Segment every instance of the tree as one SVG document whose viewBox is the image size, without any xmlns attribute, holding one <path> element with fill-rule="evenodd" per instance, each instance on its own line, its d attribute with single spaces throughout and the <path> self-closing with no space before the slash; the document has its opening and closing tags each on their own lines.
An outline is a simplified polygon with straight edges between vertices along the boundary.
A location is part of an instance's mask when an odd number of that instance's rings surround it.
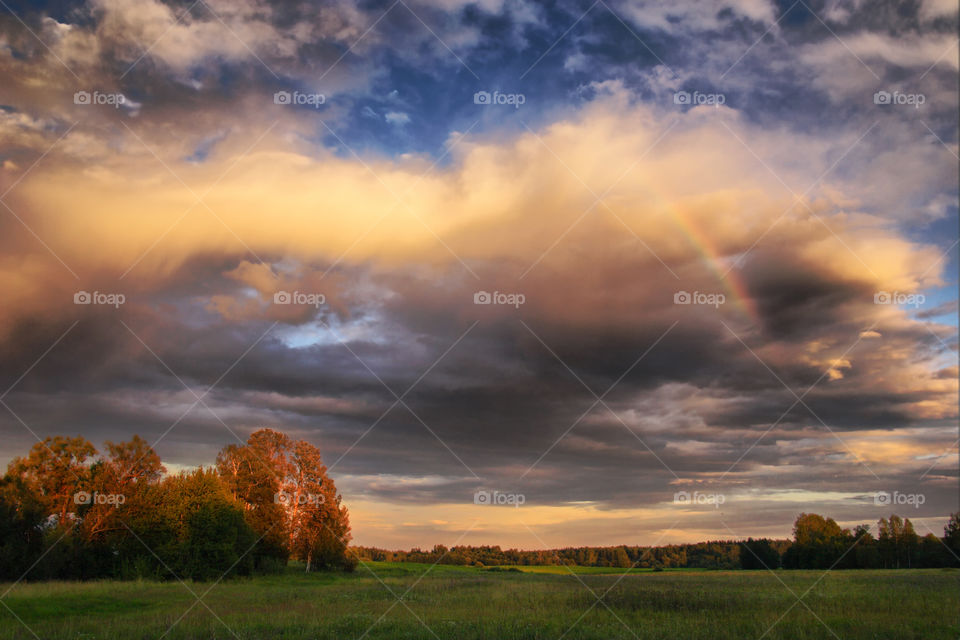
<svg viewBox="0 0 960 640">
<path fill-rule="evenodd" d="M 629 568 L 631 564 L 629 557 L 624 547 L 620 546 L 615 548 L 613 557 L 611 562 L 611 566 L 622 568 Z"/>
<path fill-rule="evenodd" d="M 289 533 L 284 511 L 277 499 L 281 492 L 281 482 L 277 472 L 266 461 L 266 457 L 251 444 L 242 446 L 229 445 L 218 454 L 216 467 L 221 478 L 232 495 L 243 507 L 245 520 L 257 534 L 259 540 L 255 558 L 262 568 L 277 568 L 286 564 L 289 556 Z"/>
<path fill-rule="evenodd" d="M 901 546 L 907 567 L 910 568 L 914 566 L 916 557 L 919 549 L 919 544 L 920 540 L 918 535 L 915 531 L 912 523 L 907 517 L 903 522 L 903 530 L 900 538 Z"/>
<path fill-rule="evenodd" d="M 129 441 L 120 443 L 106 442 L 107 457 L 94 463 L 89 470 L 89 491 L 91 499 L 87 504 L 77 504 L 77 512 L 81 520 L 80 530 L 82 538 L 88 543 L 104 543 L 103 537 L 111 533 L 128 534 L 121 517 L 128 503 L 132 509 L 140 492 L 147 486 L 157 484 L 165 471 L 160 458 L 149 444 L 137 435 Z M 107 498 L 102 501 L 98 497 Z"/>
<path fill-rule="evenodd" d="M 854 537 L 856 541 L 853 558 L 855 567 L 863 569 L 870 568 L 879 568 L 881 565 L 880 555 L 877 542 L 871 534 L 869 525 L 863 524 L 857 526 L 854 531 Z"/>
<path fill-rule="evenodd" d="M 350 569 L 356 564 L 347 558 L 347 546 L 351 537 L 348 513 L 332 480 L 328 477 L 318 449 L 306 441 L 294 442 L 284 434 L 270 429 L 262 429 L 251 434 L 245 446 L 227 446 L 218 456 L 217 469 L 232 493 L 245 504 L 245 514 L 248 522 L 263 539 L 265 546 L 286 557 L 292 555 L 304 561 L 307 572 L 316 567 L 342 567 Z"/>
<path fill-rule="evenodd" d="M 943 541 L 947 548 L 952 551 L 951 558 L 951 562 L 952 566 L 960 565 L 960 511 L 952 513 L 945 528 Z"/>
<path fill-rule="evenodd" d="M 944 544 L 942 540 L 932 533 L 929 533 L 920 540 L 917 555 L 917 566 L 924 567 L 946 567 L 951 566 L 951 561 L 950 552 Z"/>
<path fill-rule="evenodd" d="M 896 568 L 913 566 L 913 562 L 919 547 L 919 538 L 915 532 L 912 524 L 909 519 L 902 519 L 893 513 L 889 520 L 881 518 L 878 524 L 878 542 L 884 567 Z"/>
<path fill-rule="evenodd" d="M 810 514 L 802 513 L 795 522 L 793 530 L 795 542 L 801 545 L 812 545 L 825 543 L 840 535 L 843 531 L 832 518 L 825 518 L 818 514 Z"/>
<path fill-rule="evenodd" d="M 117 444 L 107 441 L 105 446 L 109 455 L 106 464 L 109 469 L 118 489 L 122 491 L 141 483 L 147 483 L 152 484 L 158 482 L 166 471 L 159 456 L 147 442 L 138 435 L 134 435 L 130 441 Z"/>
<path fill-rule="evenodd" d="M 292 458 L 293 482 L 288 485 L 289 498 L 286 505 L 290 521 L 291 549 L 306 565 L 306 571 L 310 571 L 315 562 L 320 567 L 338 566 L 348 568 L 353 566 L 347 558 L 347 546 L 351 537 L 347 510 L 341 503 L 341 496 L 337 494 L 332 480 L 328 477 L 318 449 L 306 441 L 300 441 L 295 444 Z"/>
<path fill-rule="evenodd" d="M 27 570 L 32 567 L 43 551 L 45 510 L 40 497 L 32 491 L 21 478 L 8 475 L 0 479 L 0 580 L 11 582 L 20 579 Z"/>
<path fill-rule="evenodd" d="M 780 567 L 780 556 L 779 554 L 768 539 L 756 539 L 748 538 L 748 540 L 740 543 L 740 561 L 742 569 L 775 569 Z"/>
<path fill-rule="evenodd" d="M 355 561 L 347 557 L 350 530 L 348 514 L 315 446 L 265 428 L 252 434 L 246 445 L 225 447 L 218 456 L 217 467 L 169 476 L 153 448 L 138 435 L 121 443 L 105 442 L 103 456 L 84 438 L 49 437 L 33 446 L 26 457 L 14 459 L 0 483 L 0 579 L 20 579 L 29 568 L 31 578 L 82 579 L 105 577 L 180 577 L 203 579 L 282 568 L 292 551 L 307 563 L 307 569 L 336 566 L 351 569 Z"/>
<path fill-rule="evenodd" d="M 75 495 L 86 488 L 89 482 L 89 469 L 86 464 L 87 459 L 98 453 L 92 444 L 81 437 L 70 438 L 62 436 L 46 437 L 42 442 L 34 444 L 27 458 L 16 458 L 10 463 L 8 471 L 12 476 L 20 478 L 41 497 L 47 515 L 56 516 L 58 525 L 64 526 L 68 525 L 68 515 L 75 511 Z"/>
<path fill-rule="evenodd" d="M 834 567 L 845 555 L 853 543 L 854 539 L 850 531 L 842 528 L 831 518 L 825 518 L 818 514 L 801 513 L 794 525 L 794 543 L 784 557 L 784 565 L 793 568 L 820 568 L 824 569 Z"/>
<path fill-rule="evenodd" d="M 160 486 L 165 503 L 161 508 L 165 526 L 173 535 L 173 539 L 164 544 L 157 555 L 168 555 L 163 564 L 170 567 L 177 577 L 204 580 L 218 578 L 228 572 L 245 576 L 253 570 L 253 558 L 250 554 L 258 537 L 244 520 L 242 506 L 232 496 L 215 471 L 201 468 L 189 473 L 182 473 L 166 478 Z"/>
</svg>

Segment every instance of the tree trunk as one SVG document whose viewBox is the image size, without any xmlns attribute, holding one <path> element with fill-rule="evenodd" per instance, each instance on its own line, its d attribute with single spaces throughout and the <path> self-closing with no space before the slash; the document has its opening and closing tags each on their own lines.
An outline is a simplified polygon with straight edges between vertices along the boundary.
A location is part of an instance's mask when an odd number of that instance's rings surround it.
<svg viewBox="0 0 960 640">
<path fill-rule="evenodd" d="M 305 572 L 310 572 L 312 559 L 312 551 L 307 553 L 306 567 Z"/>
</svg>

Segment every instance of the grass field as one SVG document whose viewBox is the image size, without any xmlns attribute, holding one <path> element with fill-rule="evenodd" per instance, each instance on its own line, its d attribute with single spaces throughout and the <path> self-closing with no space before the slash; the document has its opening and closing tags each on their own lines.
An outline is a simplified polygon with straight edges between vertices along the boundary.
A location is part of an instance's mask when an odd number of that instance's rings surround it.
<svg viewBox="0 0 960 640">
<path fill-rule="evenodd" d="M 145 638 L 196 639 L 389 639 L 606 639 L 615 638 L 710 639 L 931 639 L 960 637 L 960 570 L 839 571 L 826 574 L 818 571 L 667 571 L 663 572 L 581 569 L 575 577 L 562 567 L 523 567 L 521 571 L 485 571 L 477 568 L 370 562 L 352 574 L 304 574 L 290 570 L 286 575 L 211 583 L 148 582 L 28 583 L 0 587 L 0 639 L 128 640 Z"/>
</svg>

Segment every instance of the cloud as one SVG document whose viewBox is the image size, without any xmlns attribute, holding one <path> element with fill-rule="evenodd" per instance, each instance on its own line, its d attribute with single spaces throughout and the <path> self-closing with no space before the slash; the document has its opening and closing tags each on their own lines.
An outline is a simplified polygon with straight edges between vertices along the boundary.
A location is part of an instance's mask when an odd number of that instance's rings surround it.
<svg viewBox="0 0 960 640">
<path fill-rule="evenodd" d="M 25 319 L 73 315 L 112 334 L 118 321 L 103 310 L 71 307 L 75 289 L 125 292 L 129 301 L 119 313 L 170 366 L 191 381 L 213 381 L 275 319 L 283 324 L 235 370 L 217 406 L 241 417 L 244 406 L 261 407 L 243 421 L 253 429 L 257 415 L 307 429 L 317 411 L 336 418 L 332 439 L 345 450 L 391 397 L 340 341 L 399 393 L 425 370 L 431 380 L 409 396 L 418 413 L 388 416 L 393 435 L 373 434 L 343 463 L 356 472 L 388 451 L 431 437 L 415 416 L 431 425 L 459 419 L 460 431 L 443 430 L 439 437 L 482 469 L 506 468 L 519 474 L 590 405 L 590 397 L 557 357 L 598 393 L 630 373 L 607 401 L 613 412 L 589 417 L 547 457 L 546 470 L 594 457 L 660 467 L 623 426 L 637 428 L 670 468 L 694 475 L 723 463 L 707 463 L 721 423 L 762 431 L 777 418 L 790 396 L 777 377 L 792 388 L 818 385 L 806 402 L 843 429 L 946 420 L 955 414 L 955 380 L 939 378 L 927 358 L 931 334 L 897 308 L 874 305 L 875 290 L 919 291 L 939 282 L 938 249 L 903 238 L 883 226 L 861 224 L 817 198 L 794 208 L 775 176 L 758 169 L 757 158 L 736 139 L 750 139 L 756 148 L 777 147 L 777 135 L 758 132 L 729 113 L 692 111 L 680 118 L 626 102 L 625 96 L 611 93 L 575 117 L 502 141 L 468 137 L 454 148 L 455 165 L 429 174 L 420 159 L 389 161 L 303 155 L 270 135 L 247 156 L 238 142 L 225 138 L 202 165 L 176 164 L 177 178 L 162 171 L 157 159 L 128 141 L 129 154 L 103 157 L 99 166 L 79 169 L 75 159 L 60 155 L 37 167 L 14 189 L 14 206 L 31 226 L 43 229 L 48 247 L 81 277 L 76 282 L 23 231 L 6 242 L 26 258 L 2 272 L 12 301 L 3 323 L 6 339 L 22 345 L 24 365 L 50 334 L 23 341 Z M 710 405 L 680 399 L 652 406 L 639 422 L 636 406 L 676 384 L 709 385 L 723 369 L 726 383 Z M 475 306 L 472 295 L 478 289 L 525 294 L 523 307 Z M 323 293 L 324 306 L 272 304 L 279 290 Z M 726 296 L 720 307 L 673 304 L 680 289 Z M 120 358 L 137 352 L 141 366 L 152 361 L 131 336 L 103 347 Z M 442 449 L 413 457 L 434 460 L 446 474 L 466 471 Z M 304 404 L 318 383 L 345 404 Z M 476 319 L 480 324 L 438 368 L 430 366 Z M 673 442 L 660 428 L 682 418 L 691 439 Z M 811 425 L 810 416 L 790 415 L 779 438 Z M 59 362 L 65 375 L 79 375 L 85 364 Z M 857 342 L 872 324 L 884 341 Z M 103 384 L 113 378 L 114 357 L 104 359 Z M 527 437 L 509 437 L 527 419 Z M 33 262 L 36 274 L 24 280 L 23 265 Z M 289 398 L 281 404 L 263 402 L 277 394 Z M 506 385 L 489 381 L 510 371 Z M 727 269 L 738 285 L 717 277 Z M 396 459 L 392 473 L 410 472 Z M 582 498 L 598 500 L 587 484 Z M 475 416 L 454 418 L 469 406 Z M 410 344 L 401 358 L 396 344 Z"/>
<path fill-rule="evenodd" d="M 763 25 L 772 26 L 775 20 L 773 5 L 766 0 L 731 0 L 716 4 L 706 5 L 699 3 L 673 3 L 663 0 L 647 0 L 643 2 L 629 4 L 626 8 L 627 14 L 640 25 L 670 31 L 678 30 L 695 32 L 718 29 L 729 19 L 745 18 Z"/>
<path fill-rule="evenodd" d="M 835 39 L 808 45 L 801 54 L 801 60 L 824 67 L 832 62 L 852 55 L 861 58 L 869 65 L 871 61 L 880 61 L 901 67 L 914 67 L 924 71 L 938 65 L 948 69 L 957 69 L 958 63 L 955 56 L 946 55 L 952 47 L 954 39 L 945 34 L 936 36 L 913 34 L 909 36 L 893 37 L 871 32 L 845 34 L 841 40 Z"/>
<path fill-rule="evenodd" d="M 946 0 L 922 0 L 918 12 L 921 19 L 926 21 L 935 20 L 939 18 L 949 17 L 956 14 L 958 10 L 957 3 Z"/>
<path fill-rule="evenodd" d="M 853 498 L 873 488 L 874 473 L 904 486 L 919 479 L 955 439 L 957 380 L 955 326 L 943 323 L 957 302 L 939 291 L 954 282 L 945 230 L 955 214 L 955 95 L 944 79 L 954 63 L 935 60 L 944 37 L 896 22 L 896 36 L 865 28 L 860 5 L 839 2 L 823 15 L 880 76 L 879 82 L 817 22 L 784 20 L 722 80 L 717 80 L 777 18 L 768 2 L 721 6 L 647 4 L 644 13 L 610 5 L 671 67 L 604 36 L 625 26 L 598 7 L 527 77 L 523 110 L 474 106 L 471 95 L 517 65 L 521 74 L 570 24 L 567 7 L 523 12 L 509 4 L 418 3 L 411 6 L 485 83 L 479 86 L 453 55 L 399 6 L 332 68 L 377 16 L 347 5 L 312 22 L 296 7 L 258 3 L 210 4 L 236 37 L 202 6 L 178 21 L 168 5 L 102 0 L 81 20 L 39 18 L 44 39 L 90 89 L 128 93 L 137 110 L 74 104 L 71 74 L 23 31 L 5 30 L 0 66 L 10 81 L 0 88 L 2 150 L 0 229 L 0 351 L 10 407 L 40 435 L 74 428 L 96 441 L 141 433 L 175 466 L 209 464 L 219 448 L 265 425 L 318 442 L 369 542 L 414 541 L 451 532 L 476 514 L 471 493 L 482 486 L 524 492 L 541 535 L 586 543 L 598 517 L 610 526 L 610 544 L 635 531 L 689 540 L 716 525 L 705 512 L 677 511 L 670 499 L 678 488 L 695 485 L 741 497 L 727 508 L 753 533 L 781 531 L 803 499 L 855 519 L 868 512 Z M 935 65 L 917 87 L 931 98 L 921 112 L 881 108 L 871 98 L 905 67 L 919 73 Z M 955 469 L 945 457 L 923 482 L 931 518 L 947 512 Z M 475 542 L 508 539 L 527 547 L 513 519 L 494 509 Z M 329 97 L 319 110 L 274 104 L 273 92 L 301 87 Z M 0 419 L 10 455 L 29 449 L 33 439 L 14 416 Z M 725 92 L 721 107 L 675 104 L 680 89 Z M 73 304 L 79 290 L 126 296 L 120 307 Z M 877 302 L 878 291 L 936 298 L 913 309 Z M 117 78 L 163 30 L 170 30 L 121 82 Z"/>
<path fill-rule="evenodd" d="M 397 126 L 402 126 L 410 122 L 410 117 L 408 114 L 401 112 L 387 112 L 383 118 L 390 124 Z"/>
<path fill-rule="evenodd" d="M 295 57 L 301 47 L 322 36 L 346 35 L 348 14 L 322 9 L 313 13 L 311 20 L 278 15 L 282 11 L 266 3 L 205 1 L 192 10 L 176 12 L 170 7 L 155 0 L 136 2 L 129 0 L 92 0 L 90 8 L 97 21 L 96 37 L 101 47 L 107 48 L 124 62 L 137 64 L 144 55 L 151 61 L 160 63 L 179 73 L 187 72 L 193 67 L 217 59 L 227 61 L 255 60 L 261 57 L 273 60 Z M 281 21 L 286 23 L 285 27 L 277 26 Z"/>
</svg>

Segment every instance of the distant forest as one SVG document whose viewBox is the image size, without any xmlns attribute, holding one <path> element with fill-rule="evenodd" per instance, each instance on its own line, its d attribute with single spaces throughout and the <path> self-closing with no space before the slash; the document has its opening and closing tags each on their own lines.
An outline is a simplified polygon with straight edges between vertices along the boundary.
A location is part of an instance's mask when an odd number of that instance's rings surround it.
<svg viewBox="0 0 960 640">
<path fill-rule="evenodd" d="M 390 551 L 371 547 L 355 547 L 362 560 L 486 566 L 523 565 L 567 565 L 628 568 L 632 567 L 660 569 L 670 568 L 731 569 L 830 569 L 960 567 L 960 512 L 952 514 L 942 538 L 931 533 L 922 537 L 917 534 L 910 520 L 894 515 L 879 520 L 876 538 L 865 523 L 851 530 L 842 528 L 832 519 L 816 514 L 801 514 L 795 521 L 792 540 L 763 539 L 729 540 L 658 546 L 569 547 L 560 549 L 528 551 L 513 549 L 504 550 L 497 546 L 456 546 L 450 549 L 438 544 L 431 550 Z"/>
<path fill-rule="evenodd" d="M 315 446 L 270 429 L 253 432 L 245 445 L 229 445 L 219 452 L 215 466 L 166 476 L 161 460 L 149 444 L 137 435 L 125 443 L 106 442 L 103 454 L 82 437 L 50 437 L 35 444 L 26 457 L 13 459 L 0 483 L 0 580 L 41 579 L 145 578 L 210 580 L 227 576 L 280 571 L 291 558 L 303 561 L 306 570 L 325 568 L 353 569 L 357 559 L 347 553 L 350 531 L 348 514 Z"/>
</svg>

